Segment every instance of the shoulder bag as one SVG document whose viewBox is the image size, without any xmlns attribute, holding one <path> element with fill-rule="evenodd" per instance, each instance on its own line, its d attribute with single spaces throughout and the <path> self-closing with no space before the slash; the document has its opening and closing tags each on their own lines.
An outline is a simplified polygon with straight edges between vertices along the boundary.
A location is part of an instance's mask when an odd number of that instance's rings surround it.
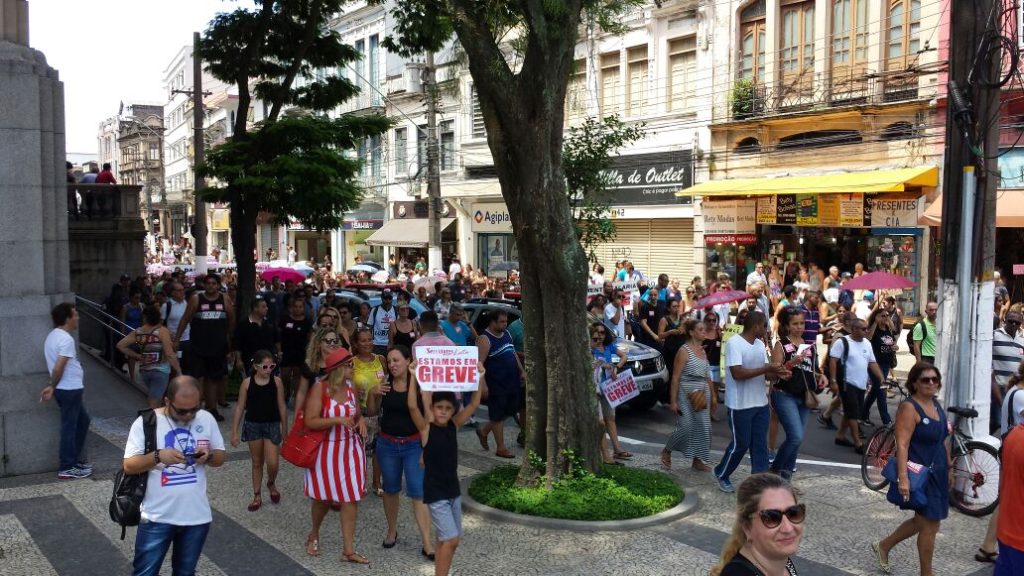
<svg viewBox="0 0 1024 576">
<path fill-rule="evenodd" d="M 326 438 L 330 429 L 313 430 L 305 426 L 304 410 L 298 409 L 296 413 L 293 425 L 281 448 L 281 455 L 284 459 L 300 468 L 310 468 L 314 467 L 320 446 Z M 326 384 L 322 384 L 322 406 L 330 400 L 326 390 Z"/>
<path fill-rule="evenodd" d="M 893 504 L 915 510 L 922 510 L 927 504 L 928 500 L 924 488 L 932 471 L 936 455 L 933 455 L 932 461 L 927 467 L 909 460 L 907 462 L 907 470 L 910 493 L 909 500 L 904 500 L 898 489 L 898 482 L 897 459 L 895 453 L 889 460 L 881 473 L 884 478 L 889 480 L 890 484 L 887 494 L 887 500 Z M 940 446 L 936 451 L 945 457 L 945 449 Z"/>
</svg>

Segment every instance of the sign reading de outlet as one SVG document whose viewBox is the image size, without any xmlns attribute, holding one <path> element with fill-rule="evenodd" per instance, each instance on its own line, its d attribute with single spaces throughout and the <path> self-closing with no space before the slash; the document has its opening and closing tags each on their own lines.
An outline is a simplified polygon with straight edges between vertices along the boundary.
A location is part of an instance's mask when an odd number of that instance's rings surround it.
<svg viewBox="0 0 1024 576">
<path fill-rule="evenodd" d="M 472 232 L 512 232 L 512 227 L 510 215 L 505 205 L 501 203 L 486 203 L 472 205 Z"/>
</svg>

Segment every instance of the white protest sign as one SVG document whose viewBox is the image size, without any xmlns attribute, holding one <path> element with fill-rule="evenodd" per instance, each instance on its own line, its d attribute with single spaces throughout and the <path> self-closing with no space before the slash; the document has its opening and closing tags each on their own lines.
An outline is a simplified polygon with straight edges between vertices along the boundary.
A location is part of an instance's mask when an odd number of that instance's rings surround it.
<svg viewBox="0 0 1024 576">
<path fill-rule="evenodd" d="M 636 384 L 630 371 L 625 371 L 616 378 L 602 382 L 601 385 L 602 392 L 610 405 L 613 409 L 619 405 L 638 396 L 640 392 Z"/>
<path fill-rule="evenodd" d="M 477 390 L 479 385 L 478 360 L 478 350 L 476 346 L 418 346 L 416 350 L 416 376 L 422 391 L 447 391 L 464 392 Z"/>
<path fill-rule="evenodd" d="M 613 288 L 622 291 L 622 297 L 621 301 L 622 307 L 625 311 L 632 311 L 634 301 L 639 299 L 639 293 L 637 283 L 636 281 L 617 281 L 613 283 Z"/>
</svg>

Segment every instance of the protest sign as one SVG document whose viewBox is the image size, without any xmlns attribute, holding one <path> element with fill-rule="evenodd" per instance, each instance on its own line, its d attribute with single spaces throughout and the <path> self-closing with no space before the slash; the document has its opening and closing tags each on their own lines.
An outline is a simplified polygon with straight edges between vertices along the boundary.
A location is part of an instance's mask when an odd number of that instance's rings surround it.
<svg viewBox="0 0 1024 576">
<path fill-rule="evenodd" d="M 632 372 L 627 370 L 614 379 L 610 379 L 601 383 L 602 392 L 610 405 L 613 409 L 619 405 L 629 400 L 638 396 L 640 392 L 633 378 Z"/>
<path fill-rule="evenodd" d="M 725 349 L 726 344 L 729 339 L 739 334 L 743 331 L 742 325 L 734 324 L 727 324 L 722 331 L 722 351 L 720 361 L 720 366 L 723 373 L 722 377 L 724 382 L 724 372 L 727 368 L 725 362 L 726 358 Z"/>
<path fill-rule="evenodd" d="M 464 392 L 477 390 L 479 383 L 478 362 L 478 350 L 476 346 L 418 346 L 416 350 L 416 375 L 420 388 L 425 391 L 447 391 Z"/>
<path fill-rule="evenodd" d="M 638 300 L 640 296 L 637 283 L 636 281 L 617 281 L 613 283 L 613 288 L 622 291 L 622 297 L 621 301 L 622 307 L 627 312 L 632 311 L 634 301 Z"/>
</svg>

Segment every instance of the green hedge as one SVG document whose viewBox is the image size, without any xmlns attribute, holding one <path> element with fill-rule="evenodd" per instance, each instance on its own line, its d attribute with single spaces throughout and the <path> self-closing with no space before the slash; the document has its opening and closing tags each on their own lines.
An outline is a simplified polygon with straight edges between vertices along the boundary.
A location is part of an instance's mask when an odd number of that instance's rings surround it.
<svg viewBox="0 0 1024 576">
<path fill-rule="evenodd" d="M 683 491 L 676 482 L 663 473 L 642 469 L 606 465 L 598 476 L 587 474 L 558 481 L 550 492 L 542 486 L 518 488 L 515 484 L 519 469 L 515 466 L 504 465 L 496 467 L 475 479 L 469 487 L 469 493 L 475 500 L 492 507 L 516 513 L 551 518 L 598 521 L 632 519 L 656 514 L 678 505 L 683 497 Z"/>
</svg>

